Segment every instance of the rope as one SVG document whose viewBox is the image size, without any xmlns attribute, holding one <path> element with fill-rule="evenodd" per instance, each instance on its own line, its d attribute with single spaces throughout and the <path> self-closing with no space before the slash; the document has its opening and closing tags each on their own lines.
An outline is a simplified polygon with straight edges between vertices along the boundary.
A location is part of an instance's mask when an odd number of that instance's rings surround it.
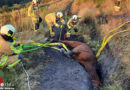
<svg viewBox="0 0 130 90">
<path fill-rule="evenodd" d="M 110 33 L 114 32 L 115 30 L 117 30 L 124 26 L 125 24 L 130 23 L 130 21 L 128 21 L 124 23 L 119 26 L 117 28 L 114 28 L 114 29 L 110 30 L 110 32 L 104 37 L 103 42 L 102 41 L 101 48 L 98 51 L 96 55 L 96 57 L 98 57 L 103 49 L 103 50 L 106 45 L 109 42 L 111 38 L 120 33 L 130 31 L 130 30 L 123 30 L 123 31 L 119 31 L 109 36 Z M 109 37 L 108 36 L 109 36 Z"/>
<path fill-rule="evenodd" d="M 20 62 L 23 69 L 26 75 L 26 79 L 28 83 L 28 90 L 31 90 L 30 85 L 29 76 L 27 72 L 24 67 L 23 63 L 21 62 Z"/>
</svg>

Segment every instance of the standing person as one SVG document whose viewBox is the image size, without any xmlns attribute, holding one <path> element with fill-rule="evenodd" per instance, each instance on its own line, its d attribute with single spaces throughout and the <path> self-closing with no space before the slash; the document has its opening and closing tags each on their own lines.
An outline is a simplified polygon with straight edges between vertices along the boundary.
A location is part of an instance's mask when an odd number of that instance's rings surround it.
<svg viewBox="0 0 130 90">
<path fill-rule="evenodd" d="M 39 29 L 40 24 L 42 20 L 39 14 L 39 10 L 37 9 L 39 9 L 38 5 L 39 1 L 37 0 L 33 0 L 32 4 L 29 6 L 28 11 L 28 17 L 29 15 L 32 19 L 33 27 L 33 29 L 36 33 Z"/>
<path fill-rule="evenodd" d="M 58 25 L 60 24 L 57 22 L 61 22 L 59 23 L 65 24 L 65 22 L 63 18 L 61 17 L 63 17 L 63 13 L 61 12 L 55 12 L 57 13 L 54 12 L 52 13 L 51 13 L 45 16 L 45 20 L 49 27 L 50 31 L 50 36 L 53 37 L 55 36 L 55 33 L 53 29 L 54 27 L 61 28 L 62 28 L 62 25 Z"/>
<path fill-rule="evenodd" d="M 115 11 L 120 11 L 121 7 L 120 8 L 121 2 L 121 0 L 116 0 L 115 2 L 115 6 L 114 7 Z"/>
<path fill-rule="evenodd" d="M 17 53 L 15 52 L 19 53 L 18 52 L 20 53 L 20 50 L 16 50 L 14 46 L 15 45 L 16 45 L 14 40 L 13 37 L 15 31 L 16 31 L 14 27 L 10 24 L 6 25 L 5 25 L 1 27 L 0 32 L 0 68 L 4 68 L 5 67 L 9 69 L 13 67 L 21 61 L 19 60 L 23 58 L 22 57 L 21 55 L 15 55 L 14 52 Z"/>
</svg>

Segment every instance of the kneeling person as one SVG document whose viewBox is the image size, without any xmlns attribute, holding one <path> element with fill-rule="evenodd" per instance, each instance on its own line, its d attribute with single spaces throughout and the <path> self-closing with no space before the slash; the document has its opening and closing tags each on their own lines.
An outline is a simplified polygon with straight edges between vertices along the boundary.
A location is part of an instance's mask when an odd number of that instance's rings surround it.
<svg viewBox="0 0 130 90">
<path fill-rule="evenodd" d="M 21 52 L 16 50 L 17 51 L 15 51 L 15 47 L 14 46 L 15 42 L 13 38 L 13 35 L 15 31 L 15 29 L 12 25 L 8 24 L 9 25 L 5 25 L 1 27 L 0 34 L 0 68 L 8 67 L 6 68 L 10 69 L 11 68 L 20 62 L 20 59 L 23 57 L 20 55 L 14 55 L 14 51 L 15 52 Z"/>
</svg>

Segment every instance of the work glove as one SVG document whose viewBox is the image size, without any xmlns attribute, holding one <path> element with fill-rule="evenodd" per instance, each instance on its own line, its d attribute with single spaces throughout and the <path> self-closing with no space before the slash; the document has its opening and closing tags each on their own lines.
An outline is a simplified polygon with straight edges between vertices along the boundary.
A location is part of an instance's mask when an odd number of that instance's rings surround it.
<svg viewBox="0 0 130 90">
<path fill-rule="evenodd" d="M 18 59 L 23 59 L 23 55 L 19 54 L 18 57 Z"/>
<path fill-rule="evenodd" d="M 11 47 L 14 52 L 14 53 L 19 54 L 22 52 L 23 48 L 23 44 L 17 44 L 13 45 L 13 47 Z"/>
</svg>

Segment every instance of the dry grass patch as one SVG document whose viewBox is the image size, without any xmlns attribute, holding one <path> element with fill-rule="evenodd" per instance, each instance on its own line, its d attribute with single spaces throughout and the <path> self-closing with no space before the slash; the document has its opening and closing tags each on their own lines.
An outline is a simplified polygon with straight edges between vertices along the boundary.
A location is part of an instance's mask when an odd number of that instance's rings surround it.
<svg viewBox="0 0 130 90">
<path fill-rule="evenodd" d="M 66 5 L 73 0 L 62 0 L 62 1 L 52 5 L 48 8 L 49 11 L 53 11 L 53 12 L 57 11 L 61 11 L 66 8 Z"/>
</svg>

